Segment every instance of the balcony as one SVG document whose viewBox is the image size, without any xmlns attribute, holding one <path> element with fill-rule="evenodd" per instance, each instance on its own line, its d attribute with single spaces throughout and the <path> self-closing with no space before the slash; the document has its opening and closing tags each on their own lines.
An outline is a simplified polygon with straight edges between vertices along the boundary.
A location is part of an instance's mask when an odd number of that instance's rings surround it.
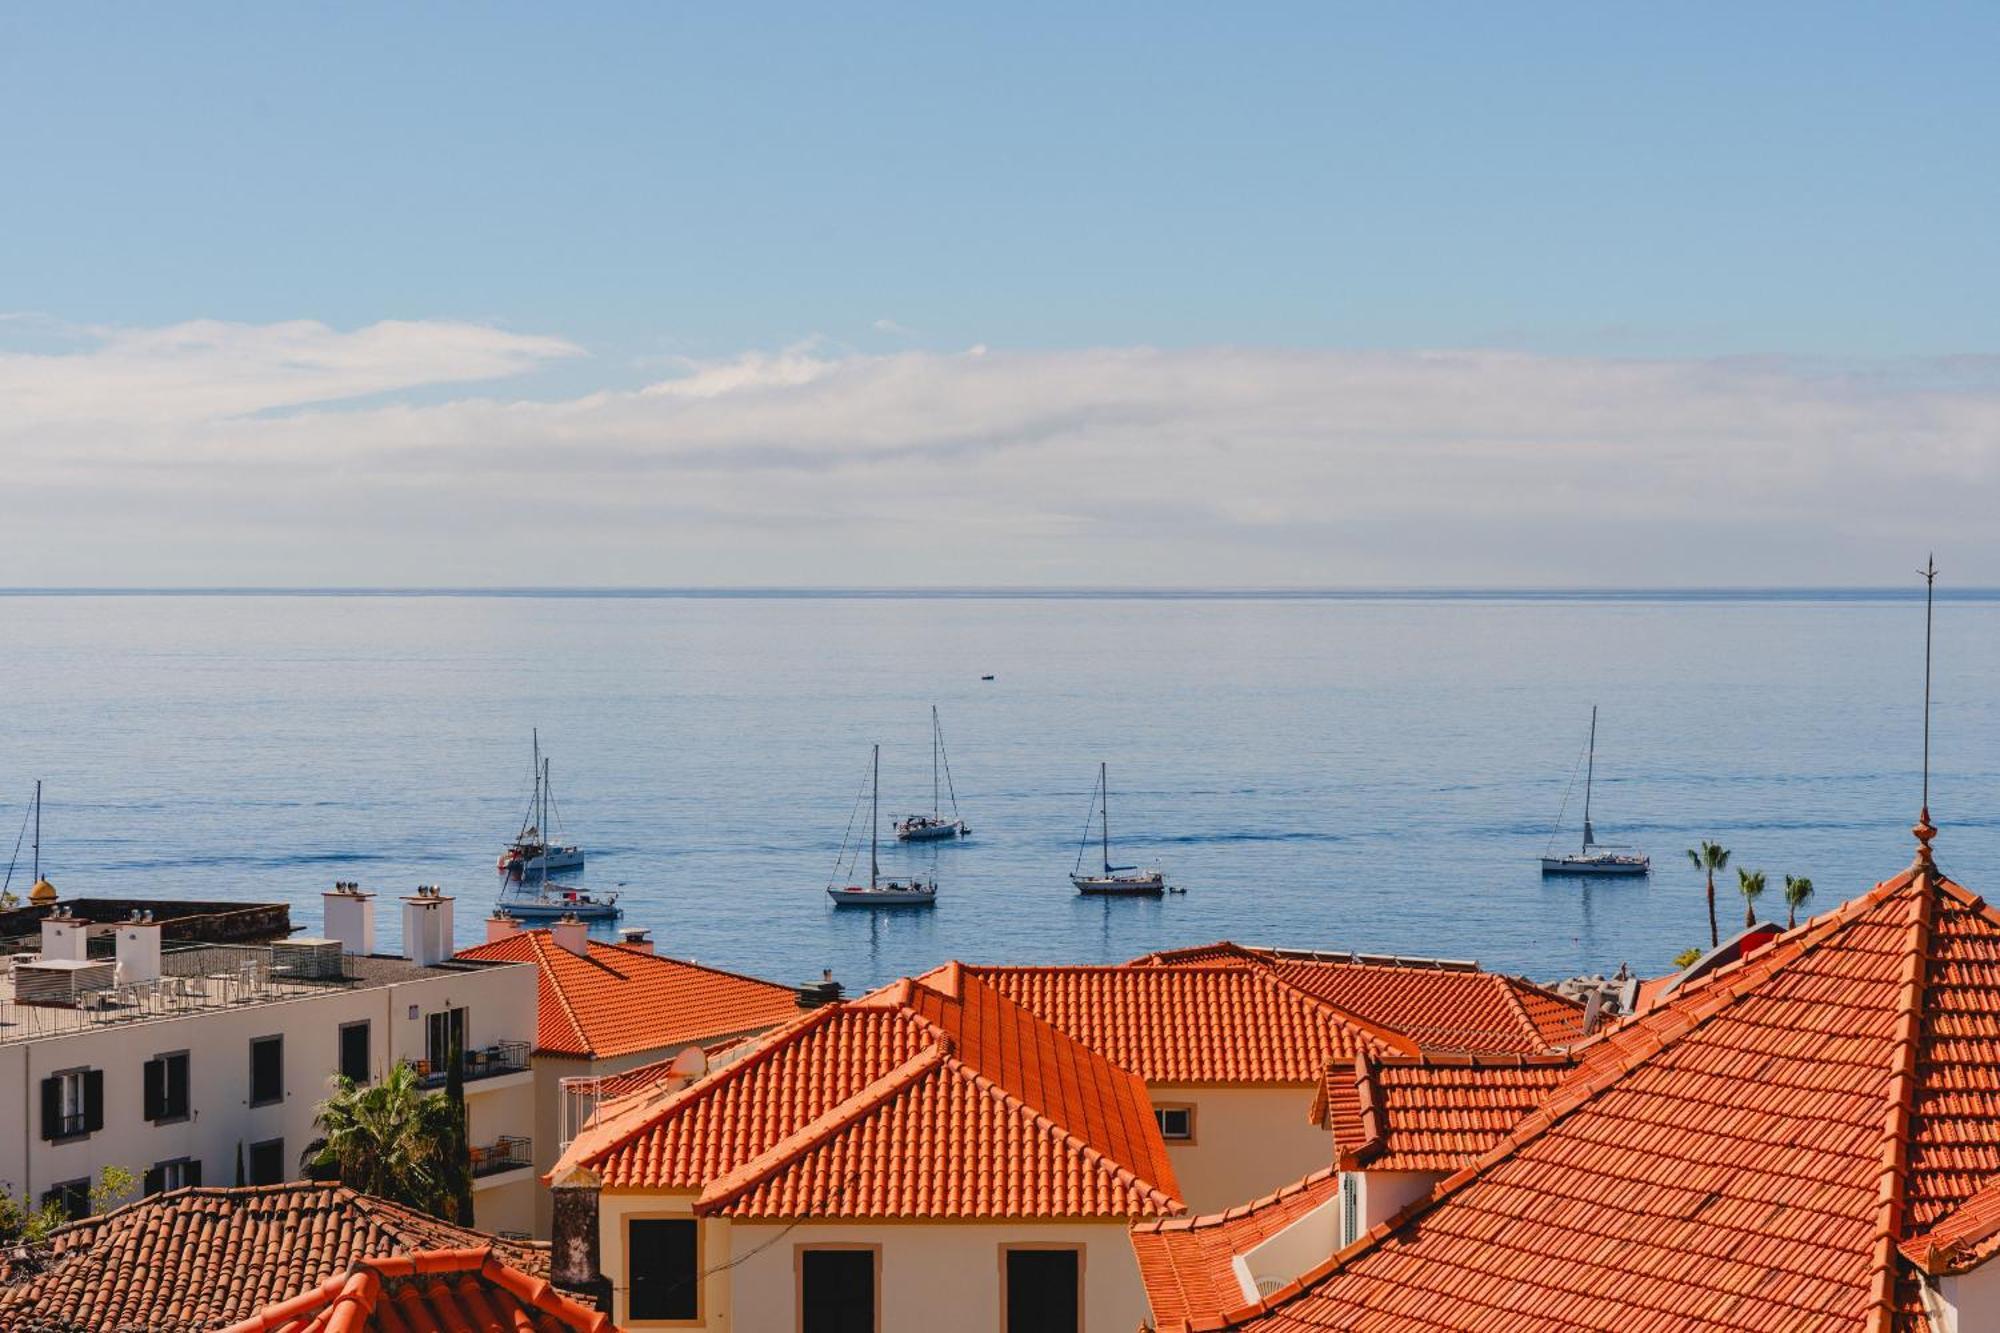
<svg viewBox="0 0 2000 1333">
<path fill-rule="evenodd" d="M 529 1071 L 531 1067 L 531 1045 L 524 1041 L 503 1041 L 484 1047 L 471 1048 L 462 1052 L 462 1078 L 466 1083 Z M 417 1060 L 414 1065 L 424 1088 L 441 1088 L 449 1081 L 443 1060 L 434 1067 L 429 1060 Z"/>
<path fill-rule="evenodd" d="M 490 1144 L 470 1146 L 469 1153 L 471 1174 L 476 1179 L 495 1175 L 509 1171 L 533 1167 L 532 1140 L 524 1136 L 501 1136 Z"/>
</svg>

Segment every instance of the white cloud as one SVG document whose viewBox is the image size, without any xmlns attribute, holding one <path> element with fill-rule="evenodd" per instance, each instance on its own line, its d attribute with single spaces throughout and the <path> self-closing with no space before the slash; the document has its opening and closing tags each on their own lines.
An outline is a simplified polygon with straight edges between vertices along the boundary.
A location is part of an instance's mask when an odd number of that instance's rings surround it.
<svg viewBox="0 0 2000 1333">
<path fill-rule="evenodd" d="M 337 400 L 505 375 L 576 353 L 568 343 L 455 324 L 382 324 L 348 334 L 306 324 L 111 331 L 85 353 L 0 357 L 0 449 L 9 457 L 13 550 L 32 552 L 7 582 L 840 584 L 1625 584 L 1877 582 L 1901 576 L 1913 550 L 1953 548 L 1967 582 L 1982 564 L 2000 582 L 1991 515 L 2000 496 L 2000 372 L 1978 360 L 1838 369 L 1749 361 L 1611 361 L 1487 352 L 1386 353 L 1233 349 L 847 354 L 812 346 L 681 365 L 659 384 L 544 403 L 473 395 L 452 401 L 332 406 Z"/>
</svg>

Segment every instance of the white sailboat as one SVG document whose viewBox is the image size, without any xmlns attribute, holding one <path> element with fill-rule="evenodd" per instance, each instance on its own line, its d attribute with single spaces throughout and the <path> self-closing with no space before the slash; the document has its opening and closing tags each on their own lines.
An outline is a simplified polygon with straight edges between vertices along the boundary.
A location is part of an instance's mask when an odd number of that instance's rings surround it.
<svg viewBox="0 0 2000 1333">
<path fill-rule="evenodd" d="M 953 784 L 945 751 L 937 708 L 933 704 L 933 810 L 929 815 L 913 814 L 896 824 L 896 837 L 903 842 L 936 841 L 969 836 L 971 831 L 959 816 Z M 952 817 L 948 820 L 943 817 L 940 799 L 940 769 L 952 809 Z"/>
<path fill-rule="evenodd" d="M 1102 873 L 1083 874 L 1083 859 L 1088 843 L 1089 819 L 1080 845 L 1076 864 L 1069 878 L 1080 894 L 1092 896 L 1159 896 L 1165 892 L 1164 873 L 1157 867 L 1116 866 L 1111 863 L 1108 821 L 1108 766 L 1101 762 L 1099 780 L 1093 792 L 1092 817 L 1101 816 Z"/>
<path fill-rule="evenodd" d="M 937 887 L 935 879 L 924 881 L 913 878 L 907 882 L 881 880 L 879 866 L 879 744 L 873 747 L 869 829 L 870 873 L 867 885 L 836 883 L 841 861 L 836 862 L 836 881 L 828 884 L 826 892 L 836 907 L 893 908 L 931 907 L 936 901 Z M 847 846 L 843 840 L 842 855 L 844 859 Z"/>
<path fill-rule="evenodd" d="M 524 880 L 534 875 L 583 869 L 586 855 L 578 845 L 553 841 L 551 837 L 552 801 L 551 764 L 540 756 L 538 730 L 533 733 L 534 781 L 530 804 L 520 832 L 498 858 L 497 869 L 509 877 Z"/>
<path fill-rule="evenodd" d="M 1581 847 L 1577 852 L 1558 855 L 1544 854 L 1540 860 L 1543 875 L 1590 876 L 1644 876 L 1650 873 L 1650 858 L 1644 854 L 1596 842 L 1591 817 L 1591 800 L 1594 777 L 1594 745 L 1598 709 L 1593 704 L 1587 754 L 1586 783 Z M 1559 813 L 1558 832 L 1562 821 Z"/>
</svg>

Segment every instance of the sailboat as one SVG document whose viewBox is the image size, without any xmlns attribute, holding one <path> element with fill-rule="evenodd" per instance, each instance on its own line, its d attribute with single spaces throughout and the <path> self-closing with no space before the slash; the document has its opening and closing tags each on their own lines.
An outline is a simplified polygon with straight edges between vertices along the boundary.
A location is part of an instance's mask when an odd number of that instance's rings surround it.
<svg viewBox="0 0 2000 1333">
<path fill-rule="evenodd" d="M 56 901 L 57 893 L 53 885 L 42 876 L 40 865 L 41 820 L 42 804 L 42 781 L 38 779 L 35 783 L 31 814 L 33 833 L 31 848 L 32 867 L 31 872 L 32 884 L 27 899 L 31 905 L 42 906 Z M 4 881 L 0 881 L 0 899 L 9 898 L 21 840 L 17 838 L 14 857 L 8 866 Z M 27 821 L 24 819 L 23 836 L 27 831 Z"/>
<path fill-rule="evenodd" d="M 1101 816 L 1102 872 L 1095 874 L 1082 874 L 1084 854 L 1088 844 L 1089 818 L 1080 844 L 1076 865 L 1069 877 L 1080 894 L 1096 896 L 1160 896 L 1165 890 L 1163 871 L 1156 867 L 1142 869 L 1134 866 L 1116 866 L 1111 863 L 1108 821 L 1108 766 L 1101 762 L 1099 780 L 1093 792 L 1092 817 Z"/>
<path fill-rule="evenodd" d="M 934 906 L 936 898 L 936 880 L 922 881 L 913 878 L 908 882 L 882 881 L 879 867 L 879 744 L 873 747 L 869 829 L 870 873 L 867 885 L 829 883 L 826 892 L 837 907 L 897 908 Z M 836 878 L 842 863 L 836 860 Z M 841 850 L 843 858 L 846 851 L 845 839 Z"/>
<path fill-rule="evenodd" d="M 1543 875 L 1642 876 L 1650 873 L 1650 858 L 1643 854 L 1596 842 L 1591 817 L 1591 801 L 1594 776 L 1594 754 L 1597 708 L 1593 704 L 1587 754 L 1586 780 L 1581 847 L 1578 852 L 1559 855 L 1544 854 L 1540 860 Z"/>
<path fill-rule="evenodd" d="M 537 729 L 533 734 L 534 782 L 530 804 L 519 833 L 498 858 L 497 868 L 503 875 L 524 880 L 532 875 L 583 869 L 586 856 L 580 846 L 550 841 L 552 786 L 550 780 L 551 764 L 540 755 Z"/>
<path fill-rule="evenodd" d="M 948 760 L 945 753 L 937 707 L 933 704 L 933 811 L 928 815 L 916 814 L 906 817 L 896 825 L 896 836 L 899 841 L 910 842 L 943 840 L 969 836 L 970 830 L 959 816 Z M 949 821 L 942 817 L 939 781 L 941 768 L 945 789 L 949 795 L 952 808 L 952 817 Z"/>
</svg>

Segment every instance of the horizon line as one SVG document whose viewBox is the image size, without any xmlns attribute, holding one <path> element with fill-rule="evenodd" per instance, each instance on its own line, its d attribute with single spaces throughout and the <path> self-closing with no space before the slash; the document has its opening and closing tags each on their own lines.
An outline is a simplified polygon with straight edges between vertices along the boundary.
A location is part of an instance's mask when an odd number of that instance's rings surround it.
<svg viewBox="0 0 2000 1333">
<path fill-rule="evenodd" d="M 397 597 L 749 600 L 1323 600 L 1327 601 L 1410 600 L 1660 600 L 1770 601 L 1787 600 L 1898 600 L 1922 598 L 1922 587 L 1898 585 L 1802 585 L 1526 586 L 1396 585 L 1292 587 L 1277 586 L 859 585 L 630 585 L 186 585 L 50 585 L 0 588 L 0 597 Z M 1939 588 L 1939 600 L 2000 601 L 2000 587 Z"/>
</svg>

